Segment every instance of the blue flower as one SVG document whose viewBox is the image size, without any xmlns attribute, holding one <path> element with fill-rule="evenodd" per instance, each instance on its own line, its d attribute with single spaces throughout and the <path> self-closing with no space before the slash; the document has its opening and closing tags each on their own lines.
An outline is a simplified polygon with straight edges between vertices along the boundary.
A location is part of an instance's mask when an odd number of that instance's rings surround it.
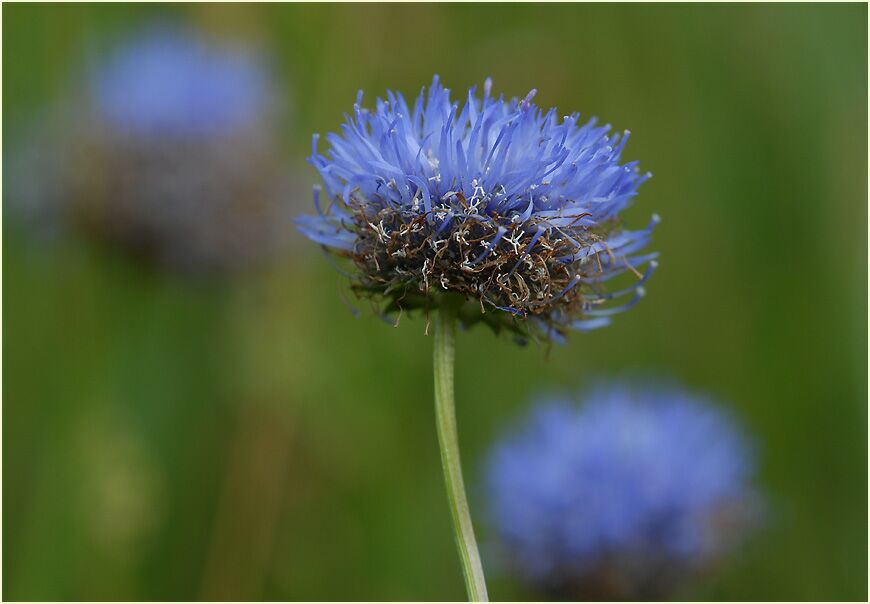
<svg viewBox="0 0 870 604">
<path fill-rule="evenodd" d="M 287 246 L 294 212 L 288 200 L 293 184 L 276 135 L 279 105 L 265 62 L 247 47 L 215 41 L 184 27 L 157 26 L 143 29 L 90 67 L 89 77 L 41 123 L 44 130 L 29 138 L 33 147 L 21 162 L 24 168 L 17 173 L 18 189 L 34 191 L 26 212 L 38 220 L 72 226 L 163 269 L 189 276 L 222 276 L 269 261 Z"/>
<path fill-rule="evenodd" d="M 90 80 L 91 95 L 99 115 L 116 130 L 128 131 L 136 135 L 183 136 L 210 136 L 246 126 L 256 121 L 270 99 L 267 74 L 251 53 L 240 47 L 213 44 L 180 28 L 164 27 L 147 31 L 132 40 L 93 73 Z"/>
<path fill-rule="evenodd" d="M 621 163 L 621 155 L 629 134 L 609 134 L 610 126 L 598 126 L 595 118 L 582 124 L 578 113 L 560 119 L 554 108 L 543 114 L 532 102 L 534 90 L 522 100 L 491 96 L 491 82 L 487 79 L 480 99 L 472 87 L 462 108 L 435 77 L 428 91 L 422 89 L 412 108 L 399 93 L 387 92 L 387 100 L 377 99 L 374 110 L 363 109 L 361 92 L 340 134 L 328 134 L 328 155 L 319 154 L 315 135 L 311 162 L 320 173 L 328 202 L 324 208 L 315 189 L 316 215 L 300 217 L 297 224 L 304 235 L 357 265 L 352 285 L 360 293 L 386 302 L 385 311 L 418 307 L 437 307 L 447 291 L 463 295 L 468 301 L 461 317 L 465 323 L 484 321 L 494 327 L 527 324 L 522 331 L 559 336 L 569 329 L 588 329 L 607 324 L 610 316 L 633 305 L 643 293 L 642 285 L 655 267 L 655 254 L 641 254 L 649 239 L 656 216 L 644 230 L 624 230 L 620 215 L 650 175 L 639 172 L 637 162 Z M 632 280 L 621 287 L 606 287 L 623 274 Z"/>
<path fill-rule="evenodd" d="M 494 448 L 488 461 L 486 474 L 492 521 L 510 561 L 520 575 L 537 586 L 560 596 L 629 599 L 660 597 L 668 593 L 680 580 L 725 553 L 752 524 L 757 501 L 749 484 L 754 470 L 752 447 L 731 417 L 705 399 L 677 390 L 632 387 L 614 384 L 591 391 L 580 408 L 567 399 L 544 400 L 534 409 L 528 421 Z"/>
</svg>

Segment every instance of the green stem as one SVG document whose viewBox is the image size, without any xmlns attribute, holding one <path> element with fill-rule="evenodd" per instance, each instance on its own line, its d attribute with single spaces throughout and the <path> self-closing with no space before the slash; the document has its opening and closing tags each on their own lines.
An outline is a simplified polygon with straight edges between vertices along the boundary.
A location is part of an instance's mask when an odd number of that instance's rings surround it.
<svg viewBox="0 0 870 604">
<path fill-rule="evenodd" d="M 455 310 L 448 306 L 444 306 L 434 314 L 434 376 L 436 420 L 442 464 L 454 529 L 469 600 L 473 602 L 487 602 L 488 598 L 482 566 L 473 530 L 462 474 L 455 411 L 453 382 L 456 317 Z"/>
</svg>

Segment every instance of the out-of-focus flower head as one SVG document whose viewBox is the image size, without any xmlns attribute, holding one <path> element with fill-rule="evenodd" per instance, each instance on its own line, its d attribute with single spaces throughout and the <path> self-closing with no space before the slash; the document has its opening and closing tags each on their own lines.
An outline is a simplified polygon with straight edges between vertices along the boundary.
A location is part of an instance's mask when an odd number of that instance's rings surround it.
<svg viewBox="0 0 870 604">
<path fill-rule="evenodd" d="M 92 73 L 90 91 L 95 110 L 110 129 L 138 137 L 148 136 L 180 138 L 191 137 L 197 138 L 220 137 L 233 130 L 255 124 L 264 110 L 268 111 L 272 99 L 267 74 L 255 56 L 246 48 L 212 43 L 179 29 L 160 28 L 132 40 Z"/>
<path fill-rule="evenodd" d="M 315 135 L 311 161 L 321 174 L 327 200 L 323 203 L 315 189 L 316 214 L 297 220 L 303 234 L 357 265 L 352 284 L 357 292 L 385 302 L 384 312 L 421 307 L 436 308 L 450 291 L 467 299 L 459 317 L 465 324 L 482 321 L 497 329 L 505 326 L 526 335 L 560 336 L 570 329 L 590 329 L 606 324 L 612 315 L 632 306 L 643 293 L 642 285 L 655 268 L 655 254 L 642 254 L 657 218 L 641 230 L 625 230 L 620 216 L 649 174 L 639 172 L 636 162 L 622 163 L 621 155 L 629 133 L 611 134 L 609 125 L 599 126 L 594 118 L 582 124 L 578 113 L 560 117 L 553 108 L 545 113 L 532 104 L 534 90 L 523 99 L 493 98 L 489 79 L 484 85 L 482 99 L 469 89 L 464 105 L 454 102 L 436 77 L 427 91 L 422 89 L 412 108 L 399 93 L 387 92 L 387 100 L 377 99 L 374 110 L 363 109 L 361 92 L 340 134 L 329 134 L 327 155 L 319 154 Z M 623 274 L 630 280 L 624 287 L 607 287 Z"/>
<path fill-rule="evenodd" d="M 726 554 L 757 524 L 760 500 L 750 484 L 754 469 L 753 448 L 731 416 L 705 399 L 676 389 L 611 384 L 592 391 L 578 408 L 571 400 L 555 398 L 538 402 L 527 421 L 495 447 L 487 463 L 487 489 L 493 523 L 507 559 L 518 575 L 552 596 L 573 599 L 654 599 L 664 597 Z"/>
<path fill-rule="evenodd" d="M 171 271 L 189 274 L 227 274 L 270 259 L 285 245 L 292 227 L 288 172 L 277 136 L 279 129 L 279 98 L 263 58 L 246 46 L 212 39 L 183 26 L 159 25 L 141 30 L 107 54 L 91 62 L 82 89 L 76 91 L 44 121 L 51 124 L 31 152 L 29 180 L 43 182 L 35 191 L 33 205 L 45 218 L 83 227 L 88 233 Z"/>
</svg>

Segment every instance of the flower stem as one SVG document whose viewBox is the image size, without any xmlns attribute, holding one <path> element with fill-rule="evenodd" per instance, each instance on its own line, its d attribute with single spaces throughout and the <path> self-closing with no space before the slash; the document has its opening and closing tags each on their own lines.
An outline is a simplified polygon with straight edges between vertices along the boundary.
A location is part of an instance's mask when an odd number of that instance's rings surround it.
<svg viewBox="0 0 870 604">
<path fill-rule="evenodd" d="M 434 381 L 436 421 L 442 465 L 457 544 L 469 599 L 472 602 L 487 602 L 488 598 L 482 566 L 473 530 L 462 474 L 455 411 L 453 382 L 456 321 L 456 313 L 452 307 L 446 305 L 434 314 Z"/>
</svg>

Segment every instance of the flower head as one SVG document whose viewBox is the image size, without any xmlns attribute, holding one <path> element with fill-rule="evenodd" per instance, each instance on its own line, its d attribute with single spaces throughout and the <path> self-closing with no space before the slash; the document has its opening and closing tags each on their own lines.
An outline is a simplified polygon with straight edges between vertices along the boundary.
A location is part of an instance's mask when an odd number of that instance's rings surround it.
<svg viewBox="0 0 870 604">
<path fill-rule="evenodd" d="M 756 500 L 749 484 L 754 468 L 750 445 L 729 415 L 705 400 L 680 391 L 655 388 L 642 390 L 617 384 L 592 391 L 581 408 L 562 398 L 539 403 L 524 426 L 495 447 L 487 464 L 487 482 L 493 522 L 511 562 L 521 576 L 553 594 L 578 598 L 644 599 L 664 596 L 680 581 L 725 553 L 752 524 Z"/>
<path fill-rule="evenodd" d="M 270 102 L 271 91 L 263 68 L 245 48 L 214 44 L 176 28 L 159 28 L 133 39 L 96 70 L 91 76 L 90 93 L 100 116 L 113 129 L 132 133 L 138 136 L 203 137 L 211 135 L 219 136 L 235 128 L 242 128 L 258 119 L 259 115 Z"/>
<path fill-rule="evenodd" d="M 291 184 L 276 134 L 277 98 L 264 62 L 250 48 L 213 40 L 184 27 L 156 26 L 142 30 L 92 66 L 82 89 L 74 92 L 43 121 L 47 129 L 37 137 L 19 180 L 44 182 L 33 194 L 29 214 L 41 222 L 74 224 L 89 235 L 123 249 L 155 266 L 186 275 L 225 275 L 271 259 L 287 242 L 287 230 L 292 227 L 292 209 L 286 202 Z M 26 181 L 19 189 L 33 190 Z"/>
<path fill-rule="evenodd" d="M 460 318 L 465 322 L 484 321 L 495 327 L 526 324 L 522 331 L 550 335 L 562 334 L 568 329 L 587 329 L 605 324 L 613 314 L 631 306 L 643 292 L 642 285 L 655 267 L 654 254 L 638 254 L 648 241 L 655 219 L 643 230 L 623 229 L 620 216 L 649 174 L 640 173 L 635 162 L 621 163 L 621 154 L 629 134 L 609 134 L 610 126 L 598 126 L 595 119 L 581 124 L 578 113 L 560 118 L 554 108 L 544 113 L 532 103 L 535 90 L 522 99 L 493 98 L 489 79 L 480 98 L 472 87 L 463 105 L 454 102 L 436 76 L 428 90 L 423 89 L 411 108 L 401 94 L 388 92 L 386 101 L 377 99 L 374 110 L 363 109 L 361 92 L 340 134 L 328 134 L 328 155 L 319 154 L 315 135 L 311 161 L 322 177 L 328 204 L 324 209 L 315 190 L 316 216 L 303 216 L 298 222 L 301 232 L 338 255 L 350 258 L 357 267 L 353 282 L 356 291 L 386 301 L 385 310 L 438 306 L 444 292 L 456 292 L 470 301 Z M 606 288 L 620 274 L 632 279 L 626 287 Z"/>
</svg>

